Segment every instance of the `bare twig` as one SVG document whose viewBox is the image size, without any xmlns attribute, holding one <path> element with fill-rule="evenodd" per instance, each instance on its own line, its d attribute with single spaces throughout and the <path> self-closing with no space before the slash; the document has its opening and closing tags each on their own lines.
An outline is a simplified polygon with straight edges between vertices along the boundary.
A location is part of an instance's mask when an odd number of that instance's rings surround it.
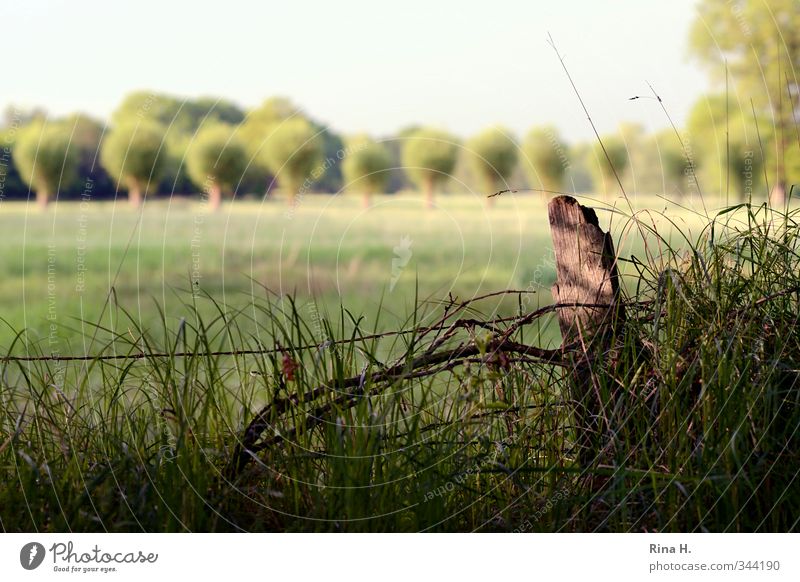
<svg viewBox="0 0 800 582">
<path fill-rule="evenodd" d="M 338 381 L 332 380 L 300 396 L 296 394 L 283 398 L 276 399 L 261 409 L 245 430 L 242 439 L 237 445 L 229 471 L 232 477 L 239 473 L 254 453 L 294 437 L 296 428 L 261 441 L 262 434 L 271 426 L 270 416 L 279 415 L 300 402 L 309 402 L 335 389 L 339 391 L 350 389 L 327 403 L 318 406 L 309 412 L 303 428 L 309 429 L 320 425 L 330 412 L 337 408 L 350 408 L 358 402 L 357 398 L 365 394 L 367 383 L 360 374 Z M 382 384 L 387 386 L 399 381 L 433 375 L 441 371 L 432 367 L 442 365 L 453 366 L 467 359 L 481 354 L 481 348 L 473 342 L 456 348 L 431 354 L 427 353 L 410 360 L 402 359 L 389 368 L 375 372 L 369 378 L 369 384 Z M 485 358 L 491 358 L 501 352 L 521 354 L 537 358 L 540 362 L 555 365 L 564 365 L 562 349 L 549 350 L 500 339 L 488 345 Z"/>
</svg>

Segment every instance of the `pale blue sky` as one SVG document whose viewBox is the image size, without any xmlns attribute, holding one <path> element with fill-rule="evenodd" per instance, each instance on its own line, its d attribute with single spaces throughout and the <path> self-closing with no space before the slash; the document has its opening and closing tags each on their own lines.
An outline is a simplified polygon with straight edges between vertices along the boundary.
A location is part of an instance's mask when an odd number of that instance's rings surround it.
<svg viewBox="0 0 800 582">
<path fill-rule="evenodd" d="M 1 8 L 4 88 L 0 95 L 0 104 L 41 105 L 57 115 L 78 110 L 107 117 L 125 93 L 135 89 L 154 89 L 184 96 L 219 95 L 251 107 L 272 95 L 288 95 L 315 117 L 340 132 L 366 131 L 376 135 L 389 134 L 411 123 L 435 124 L 465 136 L 488 124 L 503 123 L 519 134 L 538 124 L 553 123 L 571 140 L 587 138 L 592 132 L 546 38 L 551 32 L 601 132 L 613 130 L 622 121 L 637 121 L 652 129 L 667 125 L 662 112 L 653 100 L 628 101 L 629 96 L 647 93 L 647 80 L 658 90 L 671 114 L 681 123 L 692 102 L 707 89 L 706 75 L 688 58 L 687 37 L 697 0 L 585 0 L 472 2 L 415 0 L 385 5 L 375 1 L 275 2 L 216 1 L 172 2 L 164 0 L 4 1 Z"/>
</svg>

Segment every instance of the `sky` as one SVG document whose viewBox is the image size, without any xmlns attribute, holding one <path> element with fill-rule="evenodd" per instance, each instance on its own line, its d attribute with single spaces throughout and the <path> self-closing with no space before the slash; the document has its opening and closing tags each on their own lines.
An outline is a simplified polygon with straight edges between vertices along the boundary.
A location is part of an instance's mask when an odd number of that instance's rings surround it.
<svg viewBox="0 0 800 582">
<path fill-rule="evenodd" d="M 628 100 L 631 96 L 649 94 L 649 81 L 679 125 L 698 96 L 708 90 L 707 74 L 688 56 L 688 29 L 696 15 L 695 0 L 599 0 L 459 1 L 408 0 L 398 3 L 346 0 L 317 2 L 169 1 L 48 0 L 4 1 L 1 8 L 4 88 L 0 93 L 0 107 L 41 105 L 55 116 L 79 111 L 105 119 L 130 90 L 148 89 L 184 97 L 221 96 L 249 108 L 274 95 L 288 96 L 315 118 L 340 133 L 364 132 L 383 137 L 412 124 L 430 124 L 465 137 L 488 125 L 501 124 L 520 135 L 534 125 L 552 124 L 570 141 L 591 138 L 592 129 L 547 38 L 551 34 L 600 132 L 611 132 L 622 122 L 637 122 L 654 131 L 669 124 L 655 99 Z"/>
</svg>

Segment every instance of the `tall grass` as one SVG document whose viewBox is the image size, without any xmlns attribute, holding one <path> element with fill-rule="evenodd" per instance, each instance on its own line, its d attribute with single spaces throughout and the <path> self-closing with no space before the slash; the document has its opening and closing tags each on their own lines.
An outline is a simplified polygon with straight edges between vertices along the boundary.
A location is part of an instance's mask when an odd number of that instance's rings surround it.
<svg viewBox="0 0 800 582">
<path fill-rule="evenodd" d="M 629 230 L 648 239 L 643 254 L 627 259 L 626 321 L 610 352 L 589 353 L 596 400 L 592 456 L 578 450 L 586 427 L 576 426 L 575 403 L 567 397 L 571 371 L 560 352 L 537 349 L 552 328 L 552 310 L 542 309 L 538 318 L 519 294 L 519 317 L 499 318 L 483 312 L 482 302 L 416 302 L 399 334 L 383 335 L 380 320 L 365 321 L 344 308 L 336 312 L 302 310 L 291 298 L 255 299 L 245 311 L 227 311 L 210 296 L 187 298 L 183 321 L 145 329 L 119 304 L 110 305 L 123 333 L 98 327 L 97 338 L 106 338 L 96 357 L 75 361 L 5 359 L 0 370 L 0 471 L 0 524 L 5 531 L 696 531 L 795 531 L 799 514 L 798 454 L 800 343 L 796 328 L 800 296 L 797 213 L 746 204 L 721 211 L 684 250 L 674 249 L 637 215 L 629 215 Z M 38 355 L 41 349 L 35 344 L 10 346 L 9 353 Z"/>
</svg>

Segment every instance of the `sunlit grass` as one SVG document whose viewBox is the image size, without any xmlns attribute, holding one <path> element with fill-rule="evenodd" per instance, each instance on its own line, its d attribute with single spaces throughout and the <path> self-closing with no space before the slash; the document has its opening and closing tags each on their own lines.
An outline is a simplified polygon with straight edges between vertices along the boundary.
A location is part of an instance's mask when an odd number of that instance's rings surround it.
<svg viewBox="0 0 800 582">
<path fill-rule="evenodd" d="M 3 260 L 0 266 L 0 304 L 4 305 L 2 316 L 15 330 L 25 329 L 30 337 L 48 338 L 55 323 L 59 351 L 79 349 L 85 332 L 74 318 L 98 322 L 111 288 L 141 326 L 160 325 L 155 300 L 173 322 L 185 315 L 181 306 L 195 271 L 200 289 L 231 309 L 245 307 L 255 294 L 295 295 L 302 302 L 313 298 L 321 308 L 336 311 L 340 305 L 371 318 L 380 303 L 386 330 L 398 324 L 414 306 L 416 289 L 423 300 L 442 300 L 451 293 L 463 298 L 505 288 L 542 290 L 536 302 L 546 304 L 554 277 L 545 199 L 537 194 L 505 194 L 489 210 L 481 196 L 441 195 L 438 208 L 427 212 L 417 195 L 375 196 L 372 209 L 364 210 L 359 196 L 304 196 L 291 212 L 282 198 L 263 201 L 243 200 L 223 206 L 222 212 L 210 216 L 198 201 L 185 198 L 150 200 L 140 215 L 122 202 L 58 203 L 43 214 L 23 203 L 4 202 L 0 208 L 0 229 L 4 234 Z M 698 231 L 706 221 L 696 213 L 702 210 L 698 200 L 687 201 L 695 210 L 686 210 L 652 196 L 636 200 L 638 207 L 665 209 L 682 229 Z M 641 240 L 634 231 L 623 251 L 641 248 Z M 495 308 L 506 314 L 513 312 L 514 304 L 500 300 Z M 0 332 L 0 346 L 8 347 L 12 337 L 6 328 Z M 407 263 L 397 254 L 404 243 L 408 245 Z M 662 231 L 670 230 L 666 219 L 657 218 Z M 611 228 L 618 231 L 624 222 L 615 219 Z M 626 201 L 615 202 L 627 211 Z"/>
<path fill-rule="evenodd" d="M 421 331 L 440 317 L 448 303 L 424 301 L 423 286 L 439 299 L 435 277 L 469 280 L 464 299 L 474 296 L 476 283 L 458 270 L 459 245 L 436 231 L 453 218 L 472 226 L 464 248 L 481 249 L 482 223 L 491 222 L 497 247 L 525 236 L 523 251 L 505 254 L 502 275 L 487 277 L 485 291 L 527 286 L 528 273 L 515 281 L 516 268 L 545 265 L 549 236 L 543 202 L 534 198 L 500 203 L 485 219 L 478 204 L 463 209 L 463 198 L 446 199 L 444 216 L 408 210 L 406 215 L 377 207 L 362 225 L 342 207 L 328 213 L 325 199 L 309 198 L 287 230 L 276 233 L 283 207 L 235 206 L 239 251 L 256 223 L 266 224 L 262 256 L 285 257 L 280 232 L 301 248 L 294 264 L 302 281 L 310 226 L 322 223 L 320 257 L 336 258 L 330 244 L 341 239 L 350 259 L 379 239 L 389 245 L 387 255 L 362 260 L 352 283 L 367 286 L 362 296 L 343 286 L 341 308 L 264 290 L 270 270 L 252 288 L 242 284 L 243 310 L 205 281 L 193 296 L 176 275 L 175 288 L 138 304 L 134 296 L 112 295 L 98 328 L 90 320 L 74 324 L 96 339 L 91 354 L 145 354 L 135 360 L 5 361 L 0 370 L 0 465 L 6 485 L 0 488 L 0 523 L 4 530 L 215 531 L 238 530 L 365 531 L 468 530 L 529 531 L 795 531 L 800 499 L 797 486 L 800 346 L 796 329 L 800 298 L 800 270 L 796 216 L 745 206 L 708 221 L 686 210 L 673 230 L 663 216 L 652 233 L 644 214 L 614 218 L 627 276 L 628 321 L 613 354 L 594 359 L 593 372 L 601 405 L 594 442 L 600 453 L 583 462 L 563 369 L 533 358 L 494 359 L 480 328 L 463 327 L 437 348 L 484 346 L 477 356 L 434 374 L 383 382 L 375 375 L 397 362 L 412 362 L 432 346 Z M 548 274 L 541 275 L 534 297 L 476 302 L 462 317 L 486 319 L 547 304 Z M 244 467 L 232 472 L 231 463 L 246 426 L 264 405 L 286 400 L 287 408 L 270 412 L 261 439 L 275 443 L 246 456 Z M 390 290 L 394 237 L 412 231 L 416 276 Z M 144 218 L 170 227 L 171 261 L 187 254 L 176 241 L 186 241 L 192 206 L 175 219 L 160 205 Z M 550 315 L 521 328 L 510 339 L 533 346 L 553 346 L 557 339 Z M 5 351 L 33 355 L 50 353 L 46 334 L 42 341 L 8 340 Z M 224 236 L 234 218 L 225 214 L 204 220 L 209 231 Z M 158 259 L 138 282 L 160 287 Z M 384 280 L 371 287 L 360 279 L 384 266 Z M 253 355 L 209 355 L 212 351 L 277 350 Z M 101 282 L 90 298 L 98 310 L 107 295 Z M 373 339 L 370 335 L 390 328 L 409 333 Z M 522 215 L 526 224 L 516 232 L 509 226 Z M 62 248 L 70 236 L 59 226 Z"/>
</svg>

